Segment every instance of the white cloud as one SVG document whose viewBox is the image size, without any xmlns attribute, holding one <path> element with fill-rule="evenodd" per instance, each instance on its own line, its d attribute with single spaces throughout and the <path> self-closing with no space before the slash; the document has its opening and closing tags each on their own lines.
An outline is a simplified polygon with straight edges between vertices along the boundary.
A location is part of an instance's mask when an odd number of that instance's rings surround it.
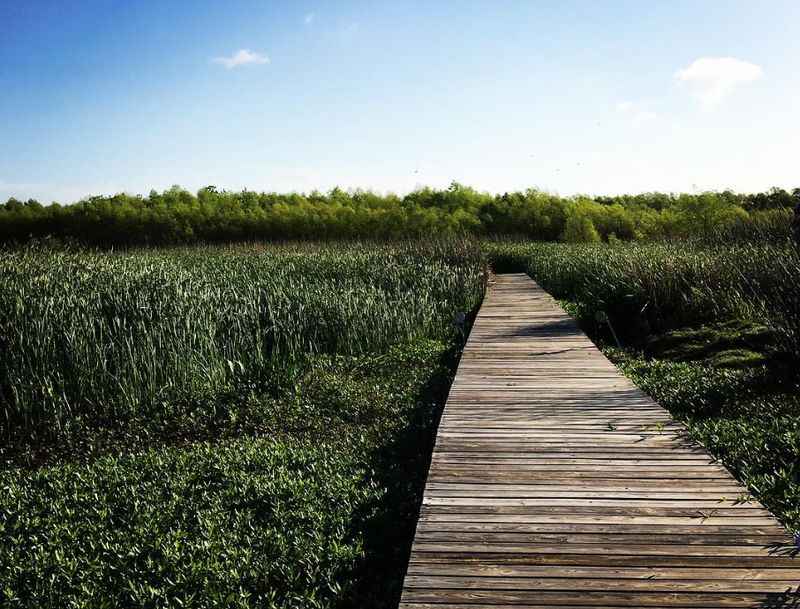
<svg viewBox="0 0 800 609">
<path fill-rule="evenodd" d="M 247 49 L 242 49 L 229 57 L 217 57 L 213 59 L 214 63 L 220 64 L 230 69 L 245 65 L 266 64 L 271 63 L 268 56 L 251 51 Z"/>
<path fill-rule="evenodd" d="M 741 85 L 753 82 L 761 78 L 763 74 L 762 68 L 756 64 L 731 57 L 700 57 L 688 66 L 675 72 L 675 79 L 690 86 L 694 94 L 705 108 L 712 108 L 716 106 L 736 88 Z"/>
<path fill-rule="evenodd" d="M 632 124 L 637 127 L 654 120 L 659 116 L 656 113 L 642 108 L 640 104 L 628 100 L 617 103 L 616 107 L 616 111 L 629 117 Z"/>
<path fill-rule="evenodd" d="M 658 116 L 655 112 L 647 111 L 638 111 L 633 115 L 632 120 L 632 124 L 635 126 L 640 126 L 651 121 L 655 120 Z"/>
<path fill-rule="evenodd" d="M 309 12 L 311 13 L 307 13 L 304 17 L 304 23 L 307 25 L 311 24 L 314 21 L 315 17 L 315 13 L 313 12 Z"/>
</svg>

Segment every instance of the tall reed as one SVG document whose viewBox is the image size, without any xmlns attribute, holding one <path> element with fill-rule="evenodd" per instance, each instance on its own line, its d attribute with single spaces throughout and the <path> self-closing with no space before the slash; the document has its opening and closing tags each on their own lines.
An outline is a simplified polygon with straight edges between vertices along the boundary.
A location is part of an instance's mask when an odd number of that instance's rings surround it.
<svg viewBox="0 0 800 609">
<path fill-rule="evenodd" d="M 35 246 L 0 251 L 0 433 L 7 438 L 32 431 L 46 435 L 85 418 L 112 419 L 156 413 L 167 417 L 171 399 L 177 394 L 219 388 L 232 383 L 264 384 L 288 367 L 318 353 L 357 354 L 381 350 L 391 344 L 420 337 L 447 338 L 455 331 L 452 321 L 456 313 L 473 309 L 482 297 L 485 275 L 480 251 L 475 243 L 451 241 L 427 244 L 411 243 L 389 245 L 365 244 L 214 247 L 131 251 L 116 253 Z"/>
<path fill-rule="evenodd" d="M 576 302 L 583 317 L 589 321 L 602 312 L 633 338 L 638 334 L 661 331 L 682 325 L 733 317 L 745 318 L 771 326 L 785 351 L 800 358 L 800 250 L 785 240 L 777 242 L 704 243 L 696 242 L 589 244 L 568 245 L 564 244 L 496 241 L 485 243 L 485 249 L 496 267 L 526 271 L 554 296 Z"/>
</svg>

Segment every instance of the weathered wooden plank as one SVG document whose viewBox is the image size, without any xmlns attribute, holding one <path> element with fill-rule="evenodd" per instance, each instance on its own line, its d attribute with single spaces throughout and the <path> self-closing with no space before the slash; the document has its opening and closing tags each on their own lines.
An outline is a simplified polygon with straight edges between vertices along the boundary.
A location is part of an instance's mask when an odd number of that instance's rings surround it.
<svg viewBox="0 0 800 609">
<path fill-rule="evenodd" d="M 555 302 L 524 275 L 502 275 L 492 284 L 469 338 L 441 419 L 400 606 L 417 609 L 514 607 L 518 609 L 642 607 L 788 607 L 800 601 L 800 558 L 789 534 L 725 469 L 687 436 L 685 428 L 618 372 Z"/>
<path fill-rule="evenodd" d="M 628 579 L 623 580 L 604 578 L 554 578 L 482 576 L 420 575 L 408 574 L 405 584 L 407 589 L 424 588 L 445 590 L 449 589 L 464 590 L 468 589 L 554 591 L 578 590 L 589 591 L 627 591 L 674 592 L 686 591 L 697 592 L 732 592 L 736 593 L 759 592 L 773 592 L 777 589 L 795 589 L 799 586 L 796 580 L 750 580 L 734 579 L 720 580 L 674 579 L 668 580 L 650 579 L 646 580 Z"/>
<path fill-rule="evenodd" d="M 651 509 L 638 512 L 627 510 L 623 513 L 615 509 L 606 509 L 597 514 L 597 510 L 588 513 L 575 510 L 569 513 L 553 513 L 552 508 L 542 515 L 542 510 L 536 510 L 536 513 L 494 513 L 486 511 L 460 512 L 431 512 L 427 509 L 424 516 L 420 516 L 420 521 L 457 523 L 462 522 L 514 523 L 518 524 L 525 523 L 594 524 L 601 525 L 605 524 L 682 525 L 720 525 L 733 526 L 756 525 L 774 525 L 777 521 L 770 515 L 757 514 L 751 515 L 740 514 L 734 518 L 729 514 L 712 512 L 704 517 L 699 510 L 658 510 L 655 515 Z"/>
<path fill-rule="evenodd" d="M 699 536 L 707 534 L 737 536 L 760 535 L 785 535 L 784 529 L 777 524 L 765 525 L 719 525 L 697 524 L 692 525 L 668 524 L 650 524 L 638 525 L 627 522 L 612 524 L 582 523 L 573 524 L 563 523 L 534 523 L 530 522 L 520 523 L 490 522 L 452 522 L 433 520 L 420 520 L 417 527 L 417 532 L 435 532 L 440 531 L 518 533 L 532 532 L 561 533 L 604 533 L 627 534 L 689 534 Z"/>
<path fill-rule="evenodd" d="M 740 546 L 732 545 L 646 544 L 628 544 L 594 543 L 590 544 L 542 543 L 520 543 L 497 541 L 492 543 L 459 541 L 433 542 L 415 540 L 415 551 L 420 552 L 467 552 L 477 554 L 484 552 L 491 553 L 532 554 L 560 554 L 569 552 L 587 555 L 595 554 L 604 557 L 610 555 L 663 556 L 748 557 L 762 557 L 768 554 L 791 557 L 794 544 L 781 545 L 769 544 L 762 546 L 744 545 Z"/>
<path fill-rule="evenodd" d="M 797 593 L 777 586 L 774 593 L 731 593 L 644 592 L 638 591 L 619 592 L 577 591 L 509 590 L 449 590 L 414 588 L 404 590 L 400 607 L 440 607 L 443 603 L 450 609 L 455 609 L 460 604 L 475 609 L 499 605 L 514 606 L 520 609 L 572 606 L 577 607 L 597 606 L 614 607 L 643 607 L 719 608 L 728 607 L 771 609 L 777 607 L 790 607 Z"/>
<path fill-rule="evenodd" d="M 655 544 L 660 545 L 676 544 L 681 545 L 724 545 L 770 547 L 777 547 L 786 542 L 785 534 L 781 532 L 771 535 L 756 533 L 748 536 L 744 533 L 732 535 L 698 534 L 680 534 L 672 533 L 666 534 L 652 533 L 636 534 L 627 532 L 617 533 L 599 533 L 593 532 L 571 533 L 543 533 L 486 531 L 482 532 L 471 532 L 459 531 L 456 535 L 451 531 L 428 531 L 424 529 L 417 532 L 416 540 L 420 542 L 433 543 L 447 543 L 456 538 L 461 542 L 471 542 L 483 544 L 501 543 L 506 544 L 545 544 L 549 543 L 582 544 L 649 545 Z"/>
<path fill-rule="evenodd" d="M 615 579 L 678 580 L 688 581 L 695 580 L 772 580 L 791 582 L 796 573 L 793 569 L 716 568 L 656 567 L 601 567 L 547 565 L 489 564 L 465 561 L 442 562 L 438 563 L 413 561 L 409 564 L 408 573 L 415 575 L 438 575 L 487 577 L 529 577 Z"/>
<path fill-rule="evenodd" d="M 599 566 L 614 567 L 677 567 L 688 568 L 707 567 L 712 563 L 714 567 L 728 569 L 749 568 L 760 569 L 783 568 L 796 570 L 796 561 L 792 558 L 765 555 L 753 557 L 739 556 L 728 557 L 718 556 L 711 561 L 706 556 L 634 555 L 604 555 L 564 552 L 559 554 L 486 552 L 482 553 L 458 552 L 424 552 L 412 551 L 410 563 L 448 564 L 462 562 L 485 564 L 518 565 L 582 566 L 595 567 Z"/>
</svg>

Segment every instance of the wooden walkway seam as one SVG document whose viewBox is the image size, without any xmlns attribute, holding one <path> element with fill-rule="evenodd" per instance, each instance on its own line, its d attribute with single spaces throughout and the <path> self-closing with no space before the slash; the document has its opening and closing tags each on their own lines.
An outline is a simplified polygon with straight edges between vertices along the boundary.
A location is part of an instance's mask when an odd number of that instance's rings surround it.
<svg viewBox="0 0 800 609">
<path fill-rule="evenodd" d="M 470 334 L 440 422 L 400 603 L 402 609 L 494 609 L 507 606 L 518 609 L 655 608 L 800 607 L 800 557 L 788 531 L 666 413 L 614 367 L 554 300 L 524 274 L 496 275 Z"/>
</svg>

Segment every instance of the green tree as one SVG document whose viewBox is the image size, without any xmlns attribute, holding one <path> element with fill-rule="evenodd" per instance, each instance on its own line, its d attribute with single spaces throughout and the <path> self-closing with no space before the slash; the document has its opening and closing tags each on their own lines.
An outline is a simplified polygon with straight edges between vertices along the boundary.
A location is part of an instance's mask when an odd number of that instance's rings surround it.
<svg viewBox="0 0 800 609">
<path fill-rule="evenodd" d="M 588 216 L 574 215 L 570 215 L 567 219 L 564 231 L 562 235 L 562 241 L 570 243 L 596 243 L 602 240 L 592 221 Z"/>
</svg>

